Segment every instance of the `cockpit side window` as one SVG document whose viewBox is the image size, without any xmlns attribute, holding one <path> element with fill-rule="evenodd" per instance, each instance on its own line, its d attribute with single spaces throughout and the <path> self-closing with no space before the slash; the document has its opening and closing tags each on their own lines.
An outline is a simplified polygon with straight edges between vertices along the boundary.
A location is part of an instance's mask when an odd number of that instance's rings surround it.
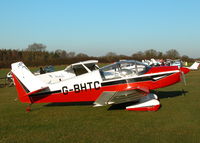
<svg viewBox="0 0 200 143">
<path fill-rule="evenodd" d="M 86 65 L 89 70 L 93 71 L 99 69 L 95 64 L 91 65 Z"/>
<path fill-rule="evenodd" d="M 116 63 L 116 64 L 109 65 L 104 67 L 100 69 L 100 73 L 102 77 L 103 80 L 107 80 L 120 78 L 119 71 L 120 73 L 120 68 L 119 64 Z"/>
<path fill-rule="evenodd" d="M 76 75 L 77 76 L 78 76 L 89 72 L 83 67 L 75 67 L 77 68 L 73 68 L 74 72 Z"/>
</svg>

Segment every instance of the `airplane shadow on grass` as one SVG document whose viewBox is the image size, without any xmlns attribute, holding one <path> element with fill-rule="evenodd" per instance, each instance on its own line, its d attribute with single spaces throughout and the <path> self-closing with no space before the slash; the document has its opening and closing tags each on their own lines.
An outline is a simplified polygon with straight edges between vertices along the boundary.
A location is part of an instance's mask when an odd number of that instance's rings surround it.
<svg viewBox="0 0 200 143">
<path fill-rule="evenodd" d="M 32 106 L 31 111 L 34 111 L 42 109 L 44 107 L 51 107 L 58 106 L 56 107 L 69 106 L 82 106 L 93 105 L 93 102 L 56 102 L 54 103 L 50 103 L 43 105 L 39 107 L 33 107 Z"/>
<path fill-rule="evenodd" d="M 157 95 L 159 99 L 168 98 L 172 98 L 178 96 L 184 96 L 189 92 L 187 91 L 186 91 L 182 89 L 183 90 L 177 91 L 153 91 L 152 93 L 156 94 Z"/>
<path fill-rule="evenodd" d="M 150 92 L 153 93 L 157 95 L 159 99 L 168 98 L 173 98 L 179 96 L 185 96 L 188 91 L 184 91 L 183 89 L 180 91 L 154 91 L 156 90 Z M 110 106 L 111 107 L 107 110 L 122 110 L 126 109 L 127 106 L 130 106 L 134 104 L 136 104 L 139 102 L 130 102 L 126 103 L 118 104 Z"/>
<path fill-rule="evenodd" d="M 82 106 L 91 105 L 94 103 L 92 102 L 63 102 L 59 103 L 55 102 L 57 103 L 50 103 L 45 105 L 43 105 L 47 107 L 52 106 Z"/>
</svg>

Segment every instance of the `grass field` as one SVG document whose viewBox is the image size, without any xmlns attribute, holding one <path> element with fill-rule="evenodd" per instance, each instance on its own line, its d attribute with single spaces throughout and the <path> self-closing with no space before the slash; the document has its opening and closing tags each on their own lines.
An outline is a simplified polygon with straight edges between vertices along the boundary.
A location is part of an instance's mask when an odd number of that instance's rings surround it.
<svg viewBox="0 0 200 143">
<path fill-rule="evenodd" d="M 162 106 L 158 112 L 138 112 L 121 110 L 120 108 L 112 108 L 108 110 L 110 106 L 101 107 L 97 108 L 93 108 L 92 105 L 56 104 L 33 104 L 31 113 L 26 113 L 25 109 L 27 105 L 16 100 L 17 94 L 14 87 L 0 88 L 0 143 L 41 143 L 48 143 L 58 142 L 69 143 L 73 142 L 77 143 L 101 143 L 105 142 L 128 143 L 135 143 L 133 142 L 141 143 L 145 142 L 152 143 L 158 142 L 167 143 L 196 143 L 200 142 L 200 71 L 193 71 L 186 75 L 187 82 L 187 86 L 184 86 L 182 82 L 175 85 L 155 91 L 159 97 Z M 1 71 L 0 74 L 6 73 L 8 70 L 6 71 Z"/>
</svg>

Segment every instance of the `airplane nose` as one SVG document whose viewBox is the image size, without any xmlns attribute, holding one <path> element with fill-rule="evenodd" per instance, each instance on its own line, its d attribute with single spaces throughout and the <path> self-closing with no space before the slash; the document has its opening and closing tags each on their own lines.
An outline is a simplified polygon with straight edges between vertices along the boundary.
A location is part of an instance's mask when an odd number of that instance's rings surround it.
<svg viewBox="0 0 200 143">
<path fill-rule="evenodd" d="M 181 67 L 180 70 L 185 74 L 186 74 L 191 70 L 185 67 Z"/>
</svg>

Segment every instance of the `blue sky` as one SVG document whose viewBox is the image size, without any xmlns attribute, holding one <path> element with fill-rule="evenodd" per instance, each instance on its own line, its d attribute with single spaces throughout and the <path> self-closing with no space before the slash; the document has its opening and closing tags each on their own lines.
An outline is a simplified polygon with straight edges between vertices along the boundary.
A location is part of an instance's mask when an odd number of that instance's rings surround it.
<svg viewBox="0 0 200 143">
<path fill-rule="evenodd" d="M 196 0 L 126 0 L 53 0 L 0 0 L 0 48 L 9 49 L 25 49 L 29 44 L 36 43 L 41 43 L 47 46 L 47 50 L 52 51 L 58 49 L 63 49 L 67 51 L 73 51 L 77 53 L 85 53 L 89 55 L 98 56 L 104 55 L 108 52 L 113 52 L 120 54 L 130 55 L 138 51 L 144 51 L 149 49 L 153 49 L 164 52 L 170 49 L 177 49 L 181 55 L 187 55 L 194 58 L 200 57 L 200 1 Z"/>
</svg>

